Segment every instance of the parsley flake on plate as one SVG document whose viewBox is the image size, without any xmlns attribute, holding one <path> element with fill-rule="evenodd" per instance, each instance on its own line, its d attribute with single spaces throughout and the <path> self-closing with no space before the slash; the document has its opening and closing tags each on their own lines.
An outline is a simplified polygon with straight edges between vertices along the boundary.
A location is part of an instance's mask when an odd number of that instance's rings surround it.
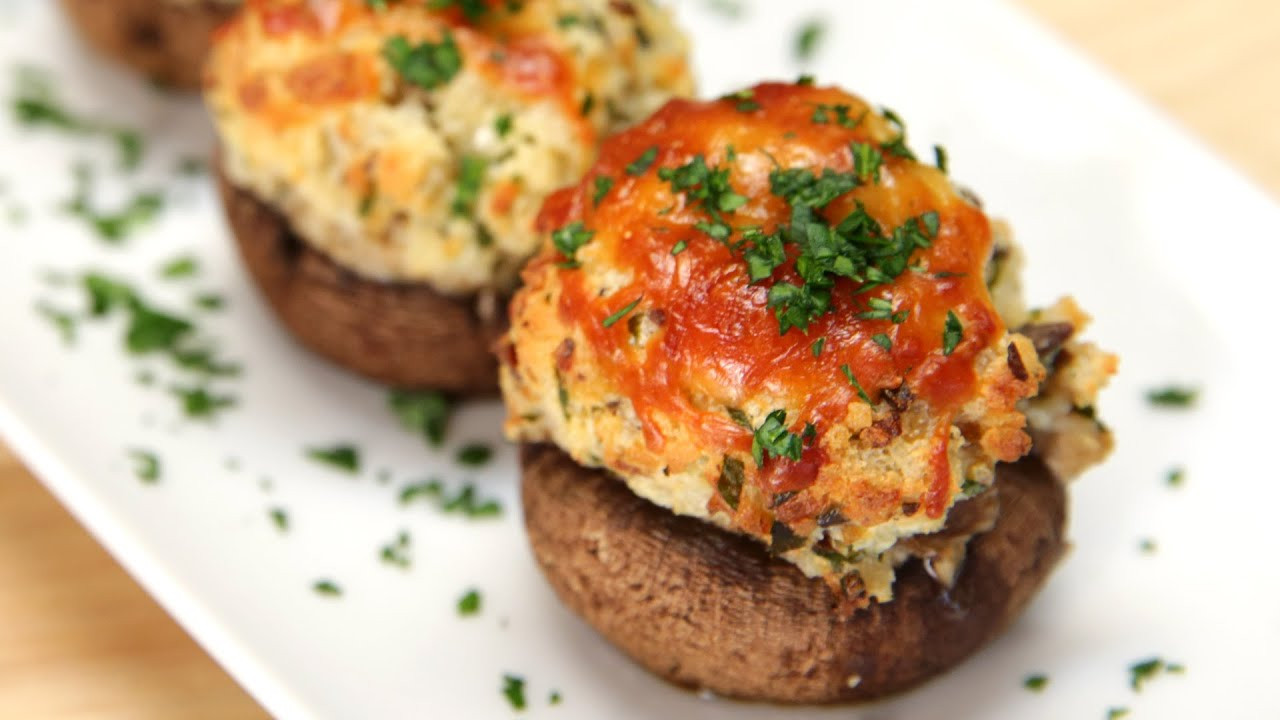
<svg viewBox="0 0 1280 720">
<path fill-rule="evenodd" d="M 505 674 L 503 677 L 502 694 L 507 700 L 514 710 L 521 711 L 525 709 L 527 705 L 525 695 L 525 681 L 522 677 L 511 674 Z"/>
<path fill-rule="evenodd" d="M 444 442 L 452 410 L 451 403 L 443 394 L 436 391 L 423 391 L 391 390 L 388 396 L 388 403 L 391 410 L 399 419 L 402 426 L 411 432 L 420 433 L 431 447 L 440 447 Z"/>
<path fill-rule="evenodd" d="M 1176 663 L 1169 663 L 1158 657 L 1154 657 L 1136 662 L 1129 667 L 1130 687 L 1136 692 L 1140 692 L 1147 683 L 1162 673 L 1182 674 L 1186 671 L 1183 665 Z"/>
<path fill-rule="evenodd" d="M 311 459 L 328 465 L 350 474 L 358 474 L 360 467 L 360 453 L 358 448 L 348 444 L 340 444 L 329 447 L 308 448 L 305 456 Z"/>
<path fill-rule="evenodd" d="M 1026 677 L 1023 682 L 1023 687 L 1034 692 L 1041 692 L 1047 687 L 1049 680 L 1048 676 L 1043 674 L 1034 674 Z"/>
<path fill-rule="evenodd" d="M 140 449 L 133 449 L 128 452 L 134 463 L 134 473 L 138 480 L 145 484 L 157 484 L 161 477 L 161 465 L 158 456 L 153 452 Z"/>
<path fill-rule="evenodd" d="M 825 27 L 823 22 L 817 19 L 813 19 L 805 22 L 797 31 L 793 43 L 793 52 L 796 59 L 800 61 L 807 61 L 812 59 L 816 54 L 825 34 Z"/>
<path fill-rule="evenodd" d="M 1199 392 L 1196 388 L 1172 385 L 1147 390 L 1146 397 L 1148 404 L 1156 407 L 1171 408 L 1188 408 L 1194 406 L 1198 399 Z"/>
<path fill-rule="evenodd" d="M 470 467 L 477 467 L 482 466 L 488 463 L 492 457 L 493 453 L 493 449 L 488 445 L 480 443 L 471 443 L 459 449 L 456 456 L 456 460 L 459 464 Z"/>
<path fill-rule="evenodd" d="M 411 539 L 407 531 L 400 531 L 394 540 L 384 545 L 380 549 L 379 556 L 382 562 L 402 569 L 410 568 L 411 560 L 408 553 L 410 549 Z"/>
<path fill-rule="evenodd" d="M 327 597 L 340 597 L 343 593 L 341 587 L 331 580 L 325 579 L 313 582 L 312 589 L 316 594 Z"/>
<path fill-rule="evenodd" d="M 483 599 L 479 590 L 472 588 L 467 591 L 457 602 L 457 613 L 464 617 L 473 616 L 479 613 L 482 609 Z"/>
</svg>

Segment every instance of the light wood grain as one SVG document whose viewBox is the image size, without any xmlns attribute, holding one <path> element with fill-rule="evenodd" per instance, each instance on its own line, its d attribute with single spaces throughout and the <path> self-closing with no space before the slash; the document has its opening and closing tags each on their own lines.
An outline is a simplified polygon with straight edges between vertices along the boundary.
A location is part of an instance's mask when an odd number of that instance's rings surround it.
<svg viewBox="0 0 1280 720">
<path fill-rule="evenodd" d="M 265 714 L 133 582 L 57 504 L 51 496 L 0 445 L 0 718 L 255 718 Z M 1280 105 L 1280 2 L 1271 0 L 1017 0 L 1225 154 L 1275 196 L 1280 196 L 1280 133 L 1274 128 Z"/>
</svg>

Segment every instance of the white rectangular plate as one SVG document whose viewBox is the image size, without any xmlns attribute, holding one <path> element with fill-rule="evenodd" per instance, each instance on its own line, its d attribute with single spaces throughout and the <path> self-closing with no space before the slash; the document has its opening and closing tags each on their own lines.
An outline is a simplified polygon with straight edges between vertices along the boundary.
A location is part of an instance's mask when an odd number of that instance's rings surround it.
<svg viewBox="0 0 1280 720">
<path fill-rule="evenodd" d="M 1271 522 L 1280 497 L 1274 461 L 1276 323 L 1269 317 L 1280 215 L 1271 202 L 1043 30 L 1000 2 L 761 0 L 730 21 L 702 0 L 678 4 L 694 43 L 704 96 L 806 71 L 894 108 L 909 121 L 916 149 L 946 144 L 953 176 L 979 191 L 991 213 L 1011 220 L 1031 259 L 1026 284 L 1035 303 L 1071 292 L 1099 318 L 1090 335 L 1123 357 L 1122 371 L 1100 408 L 1119 440 L 1115 457 L 1074 485 L 1072 553 L 1031 609 L 1001 640 L 962 667 L 907 697 L 860 709 L 783 709 L 710 701 L 666 685 L 632 665 L 559 605 L 533 566 L 519 523 L 514 449 L 500 444 L 500 407 L 491 401 L 464 407 L 439 452 L 399 428 L 386 406 L 386 391 L 345 375 L 302 352 L 281 334 L 239 269 L 207 178 L 179 179 L 171 169 L 179 156 L 207 153 L 210 135 L 196 99 L 165 97 L 86 54 L 47 0 L 0 2 L 0 96 L 12 95 L 17 62 L 46 68 L 67 105 L 145 131 L 149 149 L 138 173 L 119 175 L 110 143 L 0 122 L 0 426 L 6 439 L 104 544 L 273 714 L 293 718 L 505 717 L 514 713 L 499 691 L 505 672 L 526 678 L 530 717 L 1103 718 L 1110 707 L 1130 707 L 1134 717 L 1280 717 L 1274 678 L 1280 587 Z M 50 285 L 45 275 L 90 269 L 129 278 L 164 307 L 187 310 L 196 290 L 216 290 L 229 300 L 224 312 L 202 315 L 201 326 L 245 372 L 217 385 L 238 398 L 238 406 L 211 424 L 185 420 L 165 388 L 180 379 L 164 364 L 124 354 L 119 322 L 85 323 L 71 346 L 34 309 L 40 301 L 81 309 L 78 290 Z M 108 247 L 58 207 L 73 192 L 71 165 L 81 158 L 100 168 L 96 205 L 115 208 L 139 188 L 163 187 L 169 207 L 121 248 Z M 396 500 L 403 484 L 432 475 L 455 487 L 468 480 L 506 508 L 501 520 L 472 521 Z M 349 440 L 363 450 L 363 472 L 349 477 L 304 458 L 304 448 Z M 1144 390 L 1171 381 L 1203 387 L 1200 403 L 1191 411 L 1158 411 L 1144 402 Z M 1139 694 L 1128 686 L 1128 665 L 1154 655 L 1186 665 L 1185 674 L 1158 677 Z M 795 29 L 812 18 L 829 28 L 810 67 L 797 65 L 790 51 Z M 490 465 L 469 472 L 453 461 L 455 449 L 473 440 L 500 448 Z M 379 563 L 379 548 L 405 529 L 413 539 L 409 571 Z M 183 252 L 200 259 L 196 279 L 160 281 L 155 268 Z M 164 466 L 158 485 L 138 482 L 128 451 L 154 450 Z M 464 620 L 454 605 L 471 586 L 483 591 L 484 611 Z M 311 586 L 324 577 L 342 586 L 342 598 L 322 598 Z M 1185 486 L 1170 490 L 1163 476 L 1171 466 L 1186 467 Z M 285 507 L 292 527 L 282 534 L 267 514 Z M 1042 693 L 1022 688 L 1031 672 L 1050 677 Z M 10 207 L 25 210 L 25 221 L 4 223 Z M 156 375 L 150 388 L 134 381 L 143 368 Z M 1155 540 L 1155 553 L 1139 552 L 1142 539 Z"/>
</svg>

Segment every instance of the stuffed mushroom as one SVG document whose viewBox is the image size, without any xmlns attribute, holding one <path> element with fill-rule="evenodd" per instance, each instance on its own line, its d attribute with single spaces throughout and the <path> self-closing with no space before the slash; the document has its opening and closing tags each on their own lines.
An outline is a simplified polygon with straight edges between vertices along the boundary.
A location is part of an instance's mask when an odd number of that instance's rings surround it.
<svg viewBox="0 0 1280 720">
<path fill-rule="evenodd" d="M 243 0 L 61 0 L 65 11 L 87 41 L 102 54 L 127 66 L 158 84 L 189 90 L 199 88 L 203 65 L 215 30 L 235 12 Z"/>
<path fill-rule="evenodd" d="M 593 162 L 600 137 L 643 118 L 667 100 L 692 91 L 685 41 L 666 12 L 648 0 L 531 0 L 526 2 L 405 0 L 388 4 L 352 0 L 252 0 L 217 36 L 206 79 L 206 96 L 221 142 L 219 164 L 230 222 L 247 266 L 286 326 L 306 345 L 344 366 L 389 384 L 470 393 L 496 390 L 496 364 L 490 351 L 521 264 L 538 248 L 533 221 L 546 195 L 578 177 Z"/>
<path fill-rule="evenodd" d="M 1006 226 L 989 219 L 972 195 L 911 153 L 900 118 L 845 92 L 805 82 L 763 85 L 711 102 L 674 101 L 640 125 L 609 140 L 582 182 L 549 198 L 538 221 L 547 241 L 525 271 L 500 352 L 509 437 L 525 444 L 523 490 L 528 533 L 541 568 L 564 601 L 637 661 L 674 682 L 736 697 L 785 702 L 859 701 L 905 690 L 954 665 L 994 636 L 1026 605 L 1064 549 L 1065 481 L 1106 456 L 1112 437 L 1093 412 L 1097 394 L 1115 369 L 1117 359 L 1078 338 L 1089 318 L 1070 300 L 1029 313 L 1018 286 L 1020 255 Z"/>
</svg>

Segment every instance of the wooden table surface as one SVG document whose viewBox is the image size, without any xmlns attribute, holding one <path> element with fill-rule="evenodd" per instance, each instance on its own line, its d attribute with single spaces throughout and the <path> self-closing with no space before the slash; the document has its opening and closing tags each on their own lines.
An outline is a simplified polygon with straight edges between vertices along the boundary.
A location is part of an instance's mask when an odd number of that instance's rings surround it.
<svg viewBox="0 0 1280 720">
<path fill-rule="evenodd" d="M 0 444 L 0 718 L 256 718 L 266 714 L 142 591 Z M 1196 133 L 1273 194 L 1280 198 L 1280 135 L 1274 120 L 1280 116 L 1280 1 L 1259 0 L 1017 0 Z"/>
</svg>

